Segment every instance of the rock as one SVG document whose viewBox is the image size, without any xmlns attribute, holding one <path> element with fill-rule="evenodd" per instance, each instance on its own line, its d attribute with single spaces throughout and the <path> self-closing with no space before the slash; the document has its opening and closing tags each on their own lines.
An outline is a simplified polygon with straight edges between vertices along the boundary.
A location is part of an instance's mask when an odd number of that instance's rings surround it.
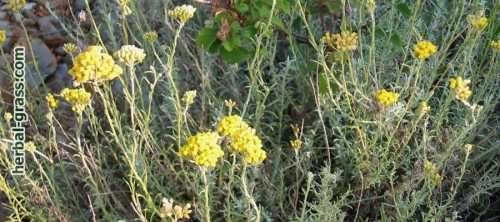
<svg viewBox="0 0 500 222">
<path fill-rule="evenodd" d="M 45 17 L 40 17 L 37 21 L 38 26 L 40 31 L 41 31 L 40 35 L 41 35 L 45 43 L 49 45 L 59 45 L 63 43 L 64 43 L 64 38 L 61 34 L 61 31 L 53 24 L 58 21 L 53 17 L 51 16 L 43 16 Z"/>
<path fill-rule="evenodd" d="M 31 52 L 25 38 L 19 39 L 18 44 L 26 46 L 26 81 L 30 87 L 38 87 L 45 79 L 56 71 L 57 65 L 57 61 L 54 55 L 48 47 L 41 39 L 37 38 L 31 39 L 31 45 L 36 62 L 37 60 L 39 73 L 38 72 L 34 65 L 33 56 Z"/>
<path fill-rule="evenodd" d="M 51 89 L 52 92 L 59 92 L 63 89 L 65 88 L 72 87 L 72 82 L 73 78 L 68 73 L 68 65 L 64 63 L 62 63 L 58 65 L 54 75 L 50 76 L 46 81 L 46 83 L 47 87 Z"/>
</svg>

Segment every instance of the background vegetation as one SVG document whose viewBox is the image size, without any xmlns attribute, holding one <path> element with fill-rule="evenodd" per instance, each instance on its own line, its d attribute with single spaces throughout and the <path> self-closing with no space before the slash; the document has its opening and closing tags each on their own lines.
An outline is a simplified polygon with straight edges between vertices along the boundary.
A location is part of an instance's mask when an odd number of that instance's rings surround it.
<svg viewBox="0 0 500 222">
<path fill-rule="evenodd" d="M 213 221 L 497 221 L 500 217 L 500 123 L 498 51 L 489 44 L 499 38 L 500 26 L 498 19 L 500 5 L 498 0 L 418 0 L 414 1 L 318 0 L 252 0 L 172 1 L 168 0 L 90 1 L 49 1 L 33 1 L 17 12 L 4 3 L 0 12 L 0 28 L 7 30 L 7 37 L 2 50 L 2 113 L 12 112 L 11 76 L 11 49 L 15 44 L 27 46 L 29 54 L 27 107 L 30 118 L 27 128 L 28 141 L 32 142 L 27 154 L 27 174 L 22 177 L 11 176 L 12 157 L 9 144 L 12 140 L 8 118 L 0 122 L 1 147 L 0 154 L 0 220 L 25 221 L 171 221 L 163 215 L 166 209 L 163 198 L 173 199 L 175 206 L 191 205 L 190 219 L 181 220 L 207 221 L 207 211 Z M 267 157 L 261 165 L 246 166 L 238 155 L 227 152 L 214 168 L 205 169 L 179 156 L 178 151 L 190 135 L 215 129 L 220 119 L 230 113 L 240 115 L 262 140 Z M 146 57 L 142 63 L 128 67 L 120 63 L 124 71 L 121 77 L 98 86 L 85 86 L 92 95 L 92 104 L 79 116 L 60 96 L 61 89 L 74 87 L 73 77 L 68 72 L 76 55 L 91 45 L 101 45 L 111 54 L 125 45 L 134 45 L 143 49 Z M 340 52 L 330 49 L 322 37 L 326 32 L 336 33 L 354 31 L 358 36 L 356 51 Z M 457 75 L 469 80 L 472 93 L 467 104 L 457 99 L 448 82 Z M 197 9 L 194 17 L 182 25 L 167 12 L 181 4 L 191 4 Z M 437 53 L 424 60 L 415 59 L 413 47 L 420 40 L 432 41 L 438 48 Z M 398 93 L 400 98 L 395 103 L 385 107 L 377 101 L 376 92 L 383 89 Z M 483 30 L 472 26 L 469 18 L 482 12 L 489 22 Z M 49 107 L 45 95 L 54 94 L 61 104 L 55 109 Z M 181 98 L 189 90 L 196 90 L 194 104 L 188 104 Z M 76 51 L 68 50 L 68 42 L 76 45 Z M 421 102 L 426 102 L 430 110 L 422 110 Z M 228 106 L 229 100 L 235 101 L 235 107 Z"/>
</svg>

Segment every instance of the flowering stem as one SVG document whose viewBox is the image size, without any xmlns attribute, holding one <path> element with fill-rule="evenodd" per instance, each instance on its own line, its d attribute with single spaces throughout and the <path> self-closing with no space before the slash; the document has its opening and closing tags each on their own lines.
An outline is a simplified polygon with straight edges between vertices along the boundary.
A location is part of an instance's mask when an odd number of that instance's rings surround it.
<svg viewBox="0 0 500 222">
<path fill-rule="evenodd" d="M 205 207 L 204 212 L 205 216 L 205 220 L 206 222 L 210 222 L 210 215 L 209 198 L 209 185 L 208 180 L 206 174 L 206 169 L 204 168 L 200 168 L 200 169 L 202 173 L 204 185 L 205 186 L 204 193 L 205 203 L 204 201 Z"/>
<path fill-rule="evenodd" d="M 255 221 L 258 222 L 260 221 L 260 211 L 254 199 L 250 194 L 247 187 L 246 175 L 246 171 L 247 165 L 245 162 L 243 165 L 242 175 L 241 176 L 242 186 L 245 196 L 250 203 L 251 205 L 254 209 L 256 213 L 256 217 Z"/>
</svg>

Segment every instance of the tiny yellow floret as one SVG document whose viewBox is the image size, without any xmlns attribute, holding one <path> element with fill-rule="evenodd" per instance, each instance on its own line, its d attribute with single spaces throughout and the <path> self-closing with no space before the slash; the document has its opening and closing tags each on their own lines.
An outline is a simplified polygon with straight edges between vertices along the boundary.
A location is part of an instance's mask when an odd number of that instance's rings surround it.
<svg viewBox="0 0 500 222">
<path fill-rule="evenodd" d="M 63 45 L 63 49 L 65 52 L 70 54 L 75 52 L 78 48 L 76 44 L 72 43 L 66 43 Z"/>
<path fill-rule="evenodd" d="M 498 40 L 493 40 L 490 42 L 490 46 L 493 50 L 498 51 L 500 51 L 500 39 Z"/>
<path fill-rule="evenodd" d="M 0 29 L 0 45 L 5 43 L 5 42 L 7 38 L 6 34 L 6 30 Z"/>
<path fill-rule="evenodd" d="M 470 15 L 468 18 L 469 22 L 470 25 L 476 29 L 481 30 L 483 30 L 488 24 L 488 19 L 484 16 L 484 12 L 480 12 L 474 15 Z"/>
<path fill-rule="evenodd" d="M 328 47 L 336 50 L 342 52 L 353 51 L 357 49 L 358 36 L 357 33 L 353 32 L 345 31 L 343 31 L 339 34 L 332 34 L 328 32 L 326 32 L 322 38 L 322 39 Z"/>
<path fill-rule="evenodd" d="M 472 95 L 472 91 L 470 90 L 469 85 L 471 81 L 467 79 L 463 79 L 462 77 L 458 76 L 450 79 L 450 88 L 454 91 L 455 95 L 455 98 L 461 101 L 466 104 L 468 104 L 468 100 L 471 95 Z"/>
</svg>

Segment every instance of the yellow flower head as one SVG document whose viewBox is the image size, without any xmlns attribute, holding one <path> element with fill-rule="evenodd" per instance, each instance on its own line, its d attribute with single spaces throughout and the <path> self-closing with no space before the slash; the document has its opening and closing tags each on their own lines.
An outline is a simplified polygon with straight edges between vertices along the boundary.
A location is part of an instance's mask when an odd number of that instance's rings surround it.
<svg viewBox="0 0 500 222">
<path fill-rule="evenodd" d="M 249 126 L 246 122 L 244 122 L 240 116 L 236 115 L 231 115 L 223 118 L 219 123 L 218 128 L 218 132 L 230 139 L 230 146 L 233 151 L 242 154 L 245 162 L 250 165 L 257 165 L 261 163 L 266 159 L 266 152 L 262 148 L 262 142 L 259 137 L 255 134 L 255 130 Z"/>
<path fill-rule="evenodd" d="M 74 52 L 78 49 L 77 45 L 76 45 L 73 43 L 66 43 L 63 45 L 63 49 L 65 52 L 70 54 Z"/>
<path fill-rule="evenodd" d="M 0 29 L 0 44 L 3 44 L 6 40 L 7 39 L 6 34 L 6 30 Z"/>
<path fill-rule="evenodd" d="M 74 89 L 70 89 L 66 88 L 62 90 L 60 95 L 72 106 L 72 110 L 77 113 L 79 113 L 83 112 L 86 107 L 91 104 L 91 94 L 84 89 L 82 88 Z"/>
<path fill-rule="evenodd" d="M 440 175 L 439 170 L 436 165 L 431 162 L 426 160 L 424 163 L 424 173 L 425 177 L 429 179 L 434 186 L 441 184 L 443 177 Z"/>
<path fill-rule="evenodd" d="M 224 154 L 219 144 L 220 137 L 217 133 L 213 132 L 207 132 L 205 133 L 199 133 L 193 136 L 189 137 L 187 143 L 181 148 L 179 153 L 182 157 L 187 158 L 193 161 L 198 165 L 202 167 L 215 167 L 217 162 Z"/>
<path fill-rule="evenodd" d="M 183 6 L 178 6 L 173 9 L 168 11 L 168 15 L 176 19 L 182 24 L 186 23 L 187 21 L 193 17 L 196 10 L 197 9 L 190 5 L 181 5 Z"/>
<path fill-rule="evenodd" d="M 302 141 L 300 139 L 296 139 L 291 141 L 290 142 L 291 147 L 295 150 L 299 150 L 300 149 L 302 145 Z"/>
<path fill-rule="evenodd" d="M 473 148 L 473 145 L 471 144 L 465 144 L 464 147 L 464 149 L 468 155 L 472 150 Z"/>
<path fill-rule="evenodd" d="M 153 42 L 157 40 L 158 39 L 158 35 L 157 32 L 151 31 L 152 32 L 148 32 L 144 34 L 144 39 L 149 42 Z"/>
<path fill-rule="evenodd" d="M 422 60 L 427 58 L 436 53 L 437 51 L 437 46 L 432 43 L 433 42 L 427 41 L 419 41 L 414 47 L 414 53 L 415 57 Z"/>
<path fill-rule="evenodd" d="M 329 47 L 336 50 L 343 52 L 351 51 L 356 50 L 357 46 L 358 37 L 357 33 L 353 32 L 345 31 L 343 31 L 339 34 L 332 34 L 328 32 L 324 34 L 322 38 L 325 43 Z"/>
<path fill-rule="evenodd" d="M 493 40 L 490 42 L 490 46 L 493 50 L 498 51 L 500 51 L 500 39 L 498 40 Z"/>
<path fill-rule="evenodd" d="M 368 0 L 366 3 L 366 7 L 368 11 L 368 12 L 373 13 L 375 11 L 376 7 L 376 1 L 374 0 Z"/>
<path fill-rule="evenodd" d="M 46 97 L 47 102 L 49 106 L 52 109 L 56 109 L 59 105 L 59 101 L 52 95 L 54 94 L 49 93 Z"/>
<path fill-rule="evenodd" d="M 462 77 L 458 76 L 457 77 L 450 79 L 450 88 L 454 91 L 455 95 L 455 98 L 467 104 L 468 102 L 469 97 L 472 95 L 472 91 L 470 89 L 468 85 L 470 84 L 470 80 L 466 79 L 464 80 Z"/>
<path fill-rule="evenodd" d="M 27 142 L 24 146 L 25 146 L 25 150 L 31 153 L 32 153 L 36 150 L 36 146 L 34 142 L 30 141 L 31 142 Z"/>
<path fill-rule="evenodd" d="M 377 101 L 382 105 L 385 106 L 390 106 L 394 104 L 398 101 L 399 97 L 399 94 L 394 92 L 387 91 L 384 89 L 382 90 L 377 91 L 376 96 Z"/>
<path fill-rule="evenodd" d="M 142 62 L 145 58 L 146 54 L 145 54 L 143 49 L 137 48 L 136 46 L 132 45 L 125 45 L 121 47 L 121 49 L 114 53 L 115 58 L 116 58 L 121 62 L 125 63 L 127 65 L 131 66 Z"/>
<path fill-rule="evenodd" d="M 75 57 L 73 63 L 73 67 L 69 70 L 69 74 L 75 78 L 75 82 L 79 84 L 90 82 L 100 82 L 114 79 L 115 78 L 122 74 L 123 71 L 120 66 L 117 65 L 113 59 L 109 54 L 105 53 L 103 48 L 99 46 L 90 46 L 84 51 Z"/>
<path fill-rule="evenodd" d="M 5 112 L 3 117 L 6 122 L 10 122 L 13 118 L 13 117 L 12 113 L 8 112 Z"/>
<path fill-rule="evenodd" d="M 485 28 L 488 24 L 488 19 L 484 16 L 484 12 L 482 11 L 481 11 L 477 13 L 478 14 L 468 16 L 469 24 L 476 29 L 481 30 Z"/>
<path fill-rule="evenodd" d="M 192 90 L 185 92 L 183 97 L 182 99 L 185 103 L 188 106 L 193 104 L 197 94 L 197 91 L 195 90 Z"/>
<path fill-rule="evenodd" d="M 13 11 L 16 12 L 20 11 L 26 4 L 27 3 L 26 0 L 8 0 L 8 8 Z"/>
</svg>

